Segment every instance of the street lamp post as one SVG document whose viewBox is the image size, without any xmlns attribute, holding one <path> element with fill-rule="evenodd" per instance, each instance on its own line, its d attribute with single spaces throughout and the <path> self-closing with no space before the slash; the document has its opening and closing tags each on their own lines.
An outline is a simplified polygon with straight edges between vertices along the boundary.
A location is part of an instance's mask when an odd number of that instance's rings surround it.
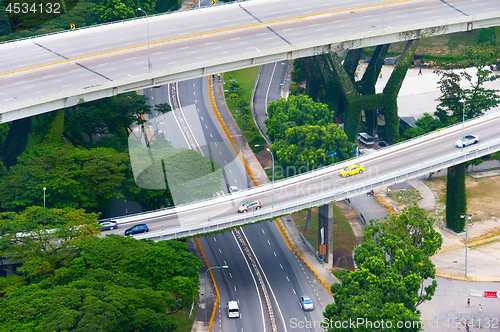
<svg viewBox="0 0 500 332">
<path fill-rule="evenodd" d="M 266 148 L 266 152 L 267 151 L 271 154 L 273 165 L 272 183 L 272 208 L 274 208 L 274 191 L 275 173 L 275 162 L 273 154 L 269 148 Z M 257 145 L 254 146 L 257 147 L 262 146 L 257 144 Z"/>
<path fill-rule="evenodd" d="M 141 11 L 146 15 L 147 21 L 147 30 L 148 48 L 148 72 L 152 71 L 151 70 L 150 53 L 150 47 L 149 30 L 149 22 L 147 13 L 142 9 L 140 8 L 136 9 L 140 11 Z"/>
<path fill-rule="evenodd" d="M 383 15 L 382 24 L 382 28 L 384 28 L 385 11 L 385 0 L 383 2 Z"/>
<path fill-rule="evenodd" d="M 43 194 L 44 208 L 46 207 L 45 201 L 45 197 L 46 187 L 43 187 Z"/>
<path fill-rule="evenodd" d="M 463 115 L 462 132 L 462 137 L 461 146 L 461 150 L 463 153 L 464 143 L 464 131 L 465 115 L 465 100 L 463 100 Z"/>
<path fill-rule="evenodd" d="M 269 148 L 266 148 L 267 151 L 271 154 L 273 165 L 272 185 L 272 207 L 274 210 L 274 191 L 275 173 L 275 163 L 273 154 Z"/>
<path fill-rule="evenodd" d="M 461 215 L 461 218 L 465 218 L 466 222 L 465 227 L 465 264 L 465 277 L 467 280 L 467 253 L 468 245 L 467 241 L 468 237 L 467 236 L 468 220 L 472 218 L 472 214 L 468 215 L 464 213 L 464 214 Z"/>
<path fill-rule="evenodd" d="M 220 266 L 210 267 L 210 268 L 206 270 L 205 275 L 205 324 L 207 321 L 207 293 L 206 289 L 207 279 L 207 274 L 209 270 L 218 268 L 221 269 L 226 269 L 229 267 L 226 265 L 222 266 Z"/>
</svg>

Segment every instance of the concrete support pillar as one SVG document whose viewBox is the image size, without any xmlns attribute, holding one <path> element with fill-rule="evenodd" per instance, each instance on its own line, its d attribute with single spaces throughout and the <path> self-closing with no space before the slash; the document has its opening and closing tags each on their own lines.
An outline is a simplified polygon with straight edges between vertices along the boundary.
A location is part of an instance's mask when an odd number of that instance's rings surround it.
<svg viewBox="0 0 500 332">
<path fill-rule="evenodd" d="M 328 263 L 329 265 L 333 265 L 333 203 L 332 203 L 318 207 L 318 212 L 318 250 L 320 257 L 324 259 L 325 263 Z"/>
</svg>

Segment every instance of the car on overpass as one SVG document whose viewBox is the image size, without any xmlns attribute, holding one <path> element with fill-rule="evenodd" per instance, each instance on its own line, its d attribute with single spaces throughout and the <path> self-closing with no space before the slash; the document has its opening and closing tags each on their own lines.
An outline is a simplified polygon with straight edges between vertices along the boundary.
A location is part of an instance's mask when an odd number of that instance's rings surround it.
<svg viewBox="0 0 500 332">
<path fill-rule="evenodd" d="M 364 166 L 360 164 L 351 164 L 342 170 L 339 174 L 343 177 L 349 177 L 349 176 L 364 172 Z"/>
<path fill-rule="evenodd" d="M 125 232 L 125 236 L 136 234 L 144 233 L 145 232 L 149 232 L 149 229 L 147 225 L 145 224 L 139 224 L 128 228 Z"/>
<path fill-rule="evenodd" d="M 455 146 L 459 148 L 465 147 L 479 142 L 479 137 L 475 135 L 466 135 L 464 138 L 457 141 L 456 140 Z"/>
<path fill-rule="evenodd" d="M 101 231 L 110 230 L 112 230 L 118 228 L 118 225 L 116 221 L 108 220 L 110 221 L 105 221 L 99 222 L 99 224 Z"/>
<path fill-rule="evenodd" d="M 249 211 L 256 210 L 261 208 L 261 202 L 259 201 L 249 201 L 243 204 L 238 208 L 238 212 L 241 213 L 245 213 Z"/>
</svg>

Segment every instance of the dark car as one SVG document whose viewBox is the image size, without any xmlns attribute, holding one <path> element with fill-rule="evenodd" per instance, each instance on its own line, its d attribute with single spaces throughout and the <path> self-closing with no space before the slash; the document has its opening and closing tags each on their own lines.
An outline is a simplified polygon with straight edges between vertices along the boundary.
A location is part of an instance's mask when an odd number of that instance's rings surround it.
<svg viewBox="0 0 500 332">
<path fill-rule="evenodd" d="M 113 221 L 101 221 L 103 222 L 99 222 L 99 224 L 102 232 L 103 231 L 108 230 L 112 230 L 118 228 L 117 222 Z"/>
<path fill-rule="evenodd" d="M 128 228 L 125 232 L 125 236 L 142 233 L 147 232 L 149 232 L 149 229 L 147 225 L 145 224 L 139 224 Z"/>
</svg>

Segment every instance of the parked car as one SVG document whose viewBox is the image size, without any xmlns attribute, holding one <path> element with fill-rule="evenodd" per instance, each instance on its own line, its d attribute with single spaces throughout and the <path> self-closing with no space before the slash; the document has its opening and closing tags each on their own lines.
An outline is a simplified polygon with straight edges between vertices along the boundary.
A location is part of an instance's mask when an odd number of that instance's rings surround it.
<svg viewBox="0 0 500 332">
<path fill-rule="evenodd" d="M 363 143 L 365 145 L 369 146 L 374 144 L 374 140 L 372 136 L 371 136 L 366 133 L 359 133 L 357 138 L 359 142 Z"/>
<path fill-rule="evenodd" d="M 300 300 L 300 304 L 303 310 L 306 311 L 310 311 L 314 310 L 314 305 L 312 301 L 309 296 L 303 295 L 305 296 L 301 296 Z"/>
<path fill-rule="evenodd" d="M 248 201 L 240 206 L 238 209 L 238 211 L 239 213 L 251 211 L 254 209 L 260 209 L 261 207 L 261 202 L 259 201 Z"/>
<path fill-rule="evenodd" d="M 456 140 L 455 146 L 459 148 L 465 147 L 479 142 L 479 137 L 475 135 L 466 135 L 463 139 L 463 143 L 461 139 L 457 141 Z"/>
<path fill-rule="evenodd" d="M 117 222 L 113 221 L 101 221 L 103 222 L 99 222 L 99 224 L 102 232 L 103 231 L 108 230 L 112 230 L 118 228 L 118 226 Z"/>
<path fill-rule="evenodd" d="M 377 144 L 377 146 L 381 148 L 386 147 L 389 145 L 384 141 L 378 141 Z"/>
<path fill-rule="evenodd" d="M 149 232 L 149 229 L 147 225 L 145 224 L 139 224 L 128 228 L 125 232 L 125 236 L 142 233 L 147 232 Z"/>
<path fill-rule="evenodd" d="M 364 171 L 364 166 L 360 164 L 352 164 L 343 169 L 339 174 L 343 177 L 348 177 L 355 174 L 360 173 Z"/>
</svg>

